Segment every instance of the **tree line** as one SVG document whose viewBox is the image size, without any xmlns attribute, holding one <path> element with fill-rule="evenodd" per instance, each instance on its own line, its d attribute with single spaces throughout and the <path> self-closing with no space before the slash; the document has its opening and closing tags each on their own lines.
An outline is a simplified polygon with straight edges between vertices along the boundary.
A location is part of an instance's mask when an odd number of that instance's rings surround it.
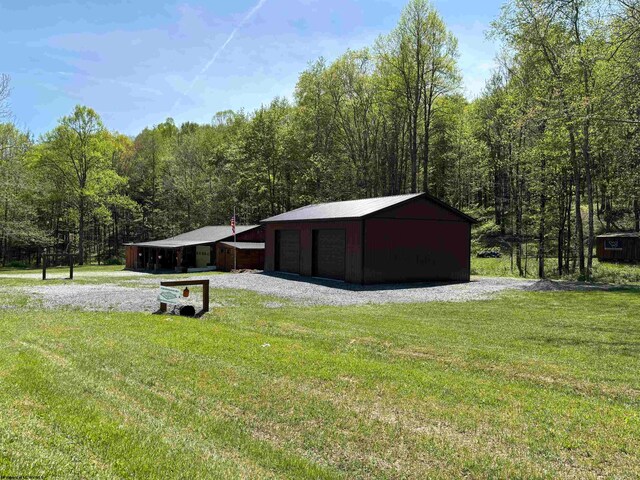
<svg viewBox="0 0 640 480">
<path fill-rule="evenodd" d="M 366 49 L 349 50 L 331 63 L 319 58 L 300 74 L 292 100 L 277 97 L 254 112 L 228 111 L 215 114 L 209 124 L 162 122 L 130 137 L 109 130 L 91 108 L 80 106 L 37 140 L 6 121 L 0 127 L 0 176 L 2 183 L 0 230 L 2 264 L 17 260 L 37 262 L 40 249 L 79 253 L 80 261 L 119 261 L 125 242 L 163 238 L 205 225 L 227 224 L 235 206 L 241 223 L 248 223 L 310 203 L 425 191 L 482 220 L 474 231 L 474 249 L 498 248 L 513 255 L 515 268 L 524 275 L 526 257 L 535 256 L 539 276 L 578 274 L 588 279 L 592 272 L 595 235 L 603 231 L 640 231 L 640 24 L 640 9 L 636 0 L 508 0 L 488 33 L 502 46 L 498 66 L 477 99 L 469 100 L 462 96 L 457 41 L 435 9 L 425 0 L 410 0 L 394 29 Z M 8 115 L 9 77 L 0 80 L 0 115 Z"/>
</svg>

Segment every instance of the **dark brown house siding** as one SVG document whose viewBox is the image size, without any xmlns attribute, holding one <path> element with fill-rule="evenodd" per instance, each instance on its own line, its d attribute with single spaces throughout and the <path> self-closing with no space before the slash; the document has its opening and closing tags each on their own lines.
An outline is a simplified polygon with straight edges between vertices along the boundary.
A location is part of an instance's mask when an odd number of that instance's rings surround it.
<svg viewBox="0 0 640 480">
<path fill-rule="evenodd" d="M 260 227 L 243 232 L 236 235 L 236 240 L 239 242 L 265 242 L 265 230 L 263 226 Z M 230 241 L 234 239 L 233 235 L 231 235 L 224 240 Z M 231 227 L 228 229 L 231 230 Z"/>
<path fill-rule="evenodd" d="M 249 269 L 262 270 L 264 265 L 264 249 L 236 249 L 235 247 L 229 246 L 219 241 L 216 248 L 217 249 L 216 260 L 216 268 L 221 271 L 231 271 L 234 267 L 234 250 L 236 256 L 235 260 L 236 270 Z"/>
<path fill-rule="evenodd" d="M 130 269 L 134 269 L 137 265 L 138 251 L 138 247 L 131 245 L 127 245 L 125 248 L 125 268 Z"/>
<path fill-rule="evenodd" d="M 597 258 L 601 261 L 633 263 L 640 263 L 640 233 L 636 234 L 624 234 L 617 236 L 611 234 L 604 236 L 596 237 L 596 252 Z"/>
</svg>

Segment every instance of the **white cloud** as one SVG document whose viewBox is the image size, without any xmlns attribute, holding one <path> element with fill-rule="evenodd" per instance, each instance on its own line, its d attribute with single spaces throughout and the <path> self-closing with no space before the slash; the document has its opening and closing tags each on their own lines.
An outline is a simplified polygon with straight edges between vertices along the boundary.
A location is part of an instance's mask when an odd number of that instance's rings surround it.
<svg viewBox="0 0 640 480">
<path fill-rule="evenodd" d="M 202 78 L 215 62 L 220 54 L 221 54 L 233 39 L 238 31 L 257 13 L 267 0 L 259 0 L 254 6 L 242 19 L 237 26 L 233 29 L 231 33 L 220 47 L 215 51 L 213 55 L 200 71 L 198 75 L 195 76 L 184 93 L 184 96 L 188 96 L 198 81 Z M 182 98 L 180 96 L 173 105 L 172 110 L 173 112 L 177 108 Z"/>
</svg>

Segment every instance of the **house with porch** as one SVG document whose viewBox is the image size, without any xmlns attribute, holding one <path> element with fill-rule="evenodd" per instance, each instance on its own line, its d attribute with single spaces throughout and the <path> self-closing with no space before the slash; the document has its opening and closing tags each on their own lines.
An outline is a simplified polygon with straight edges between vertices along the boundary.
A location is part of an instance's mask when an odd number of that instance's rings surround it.
<svg viewBox="0 0 640 480">
<path fill-rule="evenodd" d="M 214 270 L 216 266 L 216 257 L 218 243 L 226 241 L 240 243 L 246 242 L 253 245 L 264 242 L 264 227 L 259 225 L 236 226 L 235 241 L 232 229 L 228 224 L 223 226 L 208 226 L 165 239 L 146 242 L 132 243 L 125 246 L 126 260 L 126 268 L 134 270 L 166 271 L 170 270 L 180 272 Z M 262 269 L 263 265 L 243 264 L 235 268 L 250 269 Z"/>
</svg>

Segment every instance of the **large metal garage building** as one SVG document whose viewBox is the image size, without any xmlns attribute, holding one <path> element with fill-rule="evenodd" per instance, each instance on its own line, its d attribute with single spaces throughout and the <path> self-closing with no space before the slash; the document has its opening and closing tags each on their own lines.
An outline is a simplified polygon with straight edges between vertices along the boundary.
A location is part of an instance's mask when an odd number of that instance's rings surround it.
<svg viewBox="0 0 640 480">
<path fill-rule="evenodd" d="M 470 281 L 470 227 L 476 220 L 426 193 L 413 194 L 310 205 L 263 220 L 265 226 L 265 271 L 276 271 L 341 280 L 362 284 L 423 281 Z"/>
</svg>

